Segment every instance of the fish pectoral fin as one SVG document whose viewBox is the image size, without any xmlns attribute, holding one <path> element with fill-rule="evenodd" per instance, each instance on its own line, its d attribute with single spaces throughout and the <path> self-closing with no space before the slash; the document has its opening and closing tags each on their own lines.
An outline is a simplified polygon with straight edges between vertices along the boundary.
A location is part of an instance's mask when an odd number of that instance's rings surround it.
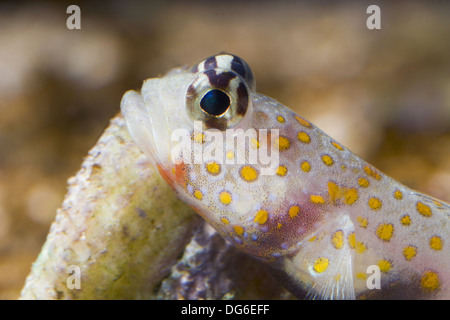
<svg viewBox="0 0 450 320">
<path fill-rule="evenodd" d="M 286 257 L 283 267 L 289 281 L 288 289 L 293 288 L 303 292 L 307 290 L 306 298 L 311 299 L 355 299 L 355 294 L 353 282 L 353 270 L 354 251 L 350 246 L 348 239 L 350 235 L 354 233 L 354 229 L 353 224 L 348 216 L 341 217 L 331 223 L 325 225 L 313 236 L 306 240 L 300 245 L 297 253 L 290 257 Z"/>
<path fill-rule="evenodd" d="M 319 273 L 321 267 L 319 265 L 324 263 L 315 259 L 312 273 L 315 273 L 313 277 L 314 278 L 312 286 L 306 297 L 310 299 L 320 299 L 327 300 L 331 299 L 336 300 L 355 300 L 355 293 L 353 283 L 353 274 L 352 270 L 353 256 L 352 250 L 347 246 L 341 249 L 340 253 L 329 256 L 329 265 L 334 261 L 332 265 L 328 266 L 330 270 Z M 315 266 L 317 270 L 314 270 Z"/>
</svg>

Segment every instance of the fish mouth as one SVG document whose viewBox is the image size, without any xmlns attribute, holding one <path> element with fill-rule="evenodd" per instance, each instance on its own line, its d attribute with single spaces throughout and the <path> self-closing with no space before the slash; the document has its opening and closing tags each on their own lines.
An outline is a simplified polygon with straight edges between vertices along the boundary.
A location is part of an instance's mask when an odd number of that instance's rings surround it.
<svg viewBox="0 0 450 320">
<path fill-rule="evenodd" d="M 150 139 L 153 150 L 153 156 L 156 156 L 156 160 L 159 165 L 166 166 L 168 161 L 170 161 L 169 155 L 170 145 L 169 132 L 167 120 L 166 110 L 163 105 L 160 88 L 161 82 L 159 79 L 150 79 L 145 81 L 142 94 L 146 110 L 149 123 L 149 141 Z"/>
<path fill-rule="evenodd" d="M 170 159 L 168 158 L 169 150 L 169 135 L 166 114 L 161 106 L 161 102 L 159 90 L 159 79 L 150 79 L 145 81 L 141 94 L 133 90 L 127 91 L 124 95 L 121 102 L 121 111 L 125 119 L 128 130 L 131 136 L 138 146 L 152 161 L 155 165 L 164 166 Z"/>
<path fill-rule="evenodd" d="M 178 139 L 172 140 L 173 133 L 179 129 L 188 131 L 192 128 L 192 124 L 185 111 L 185 100 L 187 89 L 192 80 L 194 75 L 182 68 L 171 70 L 166 76 L 159 78 L 151 78 L 144 81 L 141 89 L 141 93 L 131 90 L 126 92 L 122 98 L 121 107 L 121 111 L 125 118 L 127 126 L 131 136 L 138 146 L 151 160 L 157 167 L 169 173 L 175 164 L 175 160 L 172 158 L 173 148 L 179 145 Z"/>
</svg>

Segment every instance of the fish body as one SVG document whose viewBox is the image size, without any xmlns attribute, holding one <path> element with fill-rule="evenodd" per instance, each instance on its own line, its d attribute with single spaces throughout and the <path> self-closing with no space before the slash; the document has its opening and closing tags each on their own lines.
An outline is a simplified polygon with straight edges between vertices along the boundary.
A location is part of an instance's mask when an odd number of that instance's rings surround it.
<svg viewBox="0 0 450 320">
<path fill-rule="evenodd" d="M 129 90 L 122 99 L 121 108 L 131 135 L 138 145 L 153 161 L 162 175 L 184 202 L 191 206 L 228 241 L 244 252 L 272 266 L 289 289 L 300 297 L 327 299 L 381 298 L 436 299 L 450 299 L 449 204 L 410 189 L 384 174 L 363 160 L 308 121 L 273 99 L 255 92 L 254 75 L 245 61 L 231 54 L 220 54 L 203 60 L 190 69 L 175 69 L 163 77 L 145 80 L 140 94 Z"/>
</svg>

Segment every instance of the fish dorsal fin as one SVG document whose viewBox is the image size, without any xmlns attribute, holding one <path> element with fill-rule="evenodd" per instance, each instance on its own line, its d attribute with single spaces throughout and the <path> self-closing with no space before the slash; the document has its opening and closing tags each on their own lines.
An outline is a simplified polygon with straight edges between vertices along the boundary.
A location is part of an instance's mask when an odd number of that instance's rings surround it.
<svg viewBox="0 0 450 320">
<path fill-rule="evenodd" d="M 354 230 L 353 223 L 347 215 L 332 220 L 325 224 L 313 235 L 307 239 L 299 246 L 299 250 L 292 257 L 285 259 L 283 268 L 292 280 L 288 287 L 295 289 L 291 291 L 295 291 L 301 292 L 306 288 L 310 288 L 306 295 L 307 299 L 355 299 L 355 293 L 353 283 L 353 267 L 354 251 L 349 240 L 354 234 Z"/>
</svg>

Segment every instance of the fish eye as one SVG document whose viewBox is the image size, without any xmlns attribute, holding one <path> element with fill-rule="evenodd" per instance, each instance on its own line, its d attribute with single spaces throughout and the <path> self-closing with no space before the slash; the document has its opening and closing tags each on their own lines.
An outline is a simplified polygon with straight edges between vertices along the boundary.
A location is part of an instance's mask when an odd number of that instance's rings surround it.
<svg viewBox="0 0 450 320">
<path fill-rule="evenodd" d="M 221 90 L 217 89 L 212 89 L 206 93 L 203 97 L 200 102 L 200 106 L 204 111 L 213 116 L 220 116 L 226 112 L 230 105 L 230 98 L 226 93 Z"/>
<path fill-rule="evenodd" d="M 237 126 L 246 115 L 251 106 L 251 100 L 249 97 L 249 90 L 245 81 L 241 76 L 232 70 L 217 68 L 197 72 L 194 79 L 188 87 L 186 95 L 186 110 L 188 115 L 192 121 L 202 121 L 205 127 L 223 130 Z"/>
</svg>

